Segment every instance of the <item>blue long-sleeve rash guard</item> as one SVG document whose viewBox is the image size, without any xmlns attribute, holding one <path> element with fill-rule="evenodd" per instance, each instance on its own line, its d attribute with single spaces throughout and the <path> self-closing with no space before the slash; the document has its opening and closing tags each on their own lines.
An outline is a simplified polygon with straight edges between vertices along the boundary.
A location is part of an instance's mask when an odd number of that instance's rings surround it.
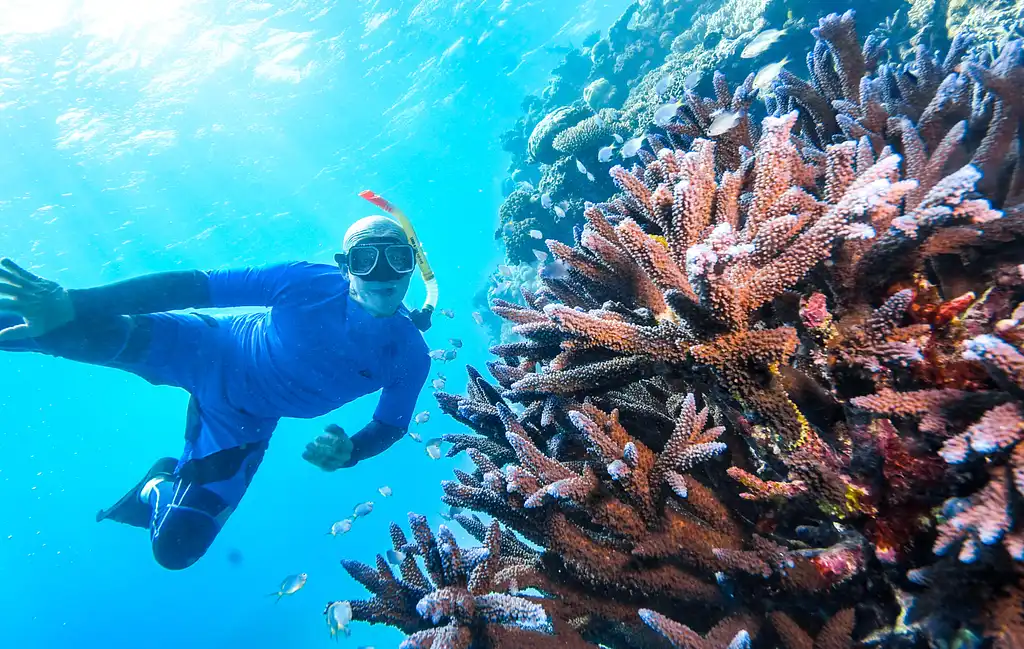
<svg viewBox="0 0 1024 649">
<path fill-rule="evenodd" d="M 311 418 L 321 416 L 359 397 L 383 390 L 372 419 L 391 430 L 373 430 L 373 423 L 354 437 L 353 462 L 377 454 L 392 443 L 408 428 L 418 395 L 429 372 L 428 348 L 404 306 L 392 317 L 374 318 L 349 297 L 349 280 L 337 266 L 296 262 L 259 267 L 203 272 L 160 273 L 96 289 L 71 292 L 77 315 L 84 318 L 113 311 L 130 315 L 189 308 L 270 307 L 265 311 L 216 317 L 223 334 L 217 339 L 220 352 L 204 361 L 222 366 L 210 370 L 223 376 L 224 398 L 232 406 L 262 418 Z"/>
</svg>

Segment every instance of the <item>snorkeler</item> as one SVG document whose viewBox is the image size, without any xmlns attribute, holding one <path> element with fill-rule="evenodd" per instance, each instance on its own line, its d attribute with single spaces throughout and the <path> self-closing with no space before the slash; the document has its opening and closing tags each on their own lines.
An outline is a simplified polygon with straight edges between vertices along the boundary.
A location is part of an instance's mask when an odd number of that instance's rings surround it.
<svg viewBox="0 0 1024 649">
<path fill-rule="evenodd" d="M 307 446 L 303 458 L 326 471 L 345 468 L 384 452 L 405 434 L 429 368 L 428 349 L 420 332 L 429 328 L 432 303 L 410 313 L 402 304 L 417 262 L 436 297 L 436 286 L 408 220 L 399 213 L 402 225 L 384 216 L 363 217 L 347 230 L 335 266 L 300 262 L 230 270 L 164 272 L 85 290 L 67 290 L 55 282 L 38 277 L 5 258 L 0 265 L 0 350 L 31 351 L 131 372 L 156 385 L 173 385 L 189 392 L 184 452 L 180 459 L 162 458 L 113 506 L 97 513 L 97 521 L 107 519 L 149 530 L 155 559 L 167 569 L 185 569 L 203 556 L 243 496 L 267 449 L 269 439 L 281 417 L 308 418 L 322 416 L 357 398 L 383 389 L 372 420 L 351 438 L 335 425 Z M 246 306 L 270 309 L 233 316 L 169 312 L 178 310 Z M 391 207 L 373 194 L 375 204 Z"/>
</svg>

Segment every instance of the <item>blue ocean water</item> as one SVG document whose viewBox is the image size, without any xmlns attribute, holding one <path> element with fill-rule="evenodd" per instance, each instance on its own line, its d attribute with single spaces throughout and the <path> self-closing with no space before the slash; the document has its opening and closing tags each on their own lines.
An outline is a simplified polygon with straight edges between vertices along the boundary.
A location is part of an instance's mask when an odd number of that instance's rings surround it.
<svg viewBox="0 0 1024 649">
<path fill-rule="evenodd" d="M 613 22 L 627 0 L 297 0 L 286 2 L 173 0 L 1 0 L 0 5 L 0 253 L 74 289 L 154 271 L 258 264 L 295 259 L 329 261 L 348 223 L 374 210 L 355 194 L 371 188 L 406 209 L 418 228 L 440 282 L 441 306 L 455 310 L 455 320 L 437 317 L 426 341 L 436 349 L 455 336 L 466 341 L 459 358 L 443 367 L 450 391 L 463 391 L 466 363 L 483 367 L 488 337 L 470 318 L 472 296 L 502 257 L 493 236 L 507 158 L 498 137 L 518 116 L 523 95 L 540 90 L 564 47 Z M 250 491 L 207 556 L 186 572 L 166 572 L 153 562 L 145 532 L 111 523 L 95 524 L 94 513 L 114 500 L 159 456 L 179 454 L 187 394 L 119 373 L 34 355 L 3 354 L 0 365 L 0 647 L 138 646 L 145 643 L 205 649 L 225 647 L 318 647 L 330 642 L 321 614 L 326 601 L 367 596 L 338 566 L 343 556 L 368 561 L 388 547 L 387 524 L 417 510 L 440 524 L 440 480 L 450 478 L 453 460 L 430 461 L 419 444 L 405 438 L 385 455 L 348 471 L 326 474 L 302 461 L 301 450 L 329 422 L 357 430 L 373 412 L 373 396 L 318 421 L 283 421 Z M 393 647 L 401 637 L 395 630 L 355 624 L 349 646 Z M 377 508 L 342 538 L 325 536 L 330 525 L 367 499 Z M 436 415 L 422 427 L 424 439 L 452 431 L 456 424 L 441 416 L 427 386 L 419 405 Z M 308 572 L 306 588 L 278 603 L 268 596 L 288 574 Z M 408 304 L 419 305 L 423 287 L 415 282 Z M 385 483 L 395 494 L 387 500 L 376 491 Z"/>
</svg>

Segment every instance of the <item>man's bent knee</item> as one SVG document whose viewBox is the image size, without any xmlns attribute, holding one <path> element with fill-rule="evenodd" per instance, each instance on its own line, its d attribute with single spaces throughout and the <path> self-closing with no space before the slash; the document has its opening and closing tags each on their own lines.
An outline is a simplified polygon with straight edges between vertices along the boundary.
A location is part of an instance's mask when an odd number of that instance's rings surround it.
<svg viewBox="0 0 1024 649">
<path fill-rule="evenodd" d="M 189 567 L 198 561 L 208 550 L 219 532 L 220 524 L 206 512 L 186 507 L 174 507 L 153 531 L 152 546 L 154 557 L 161 566 L 170 570 L 181 570 Z"/>
</svg>

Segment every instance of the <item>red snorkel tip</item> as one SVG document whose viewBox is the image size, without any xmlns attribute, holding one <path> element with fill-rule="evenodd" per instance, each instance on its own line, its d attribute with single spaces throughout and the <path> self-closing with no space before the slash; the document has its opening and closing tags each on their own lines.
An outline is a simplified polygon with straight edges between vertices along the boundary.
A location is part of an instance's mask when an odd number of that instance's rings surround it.
<svg viewBox="0 0 1024 649">
<path fill-rule="evenodd" d="M 383 210 L 391 213 L 393 209 L 390 203 L 385 199 L 376 194 L 370 190 L 364 190 L 359 192 L 359 196 L 372 203 Z"/>
</svg>

